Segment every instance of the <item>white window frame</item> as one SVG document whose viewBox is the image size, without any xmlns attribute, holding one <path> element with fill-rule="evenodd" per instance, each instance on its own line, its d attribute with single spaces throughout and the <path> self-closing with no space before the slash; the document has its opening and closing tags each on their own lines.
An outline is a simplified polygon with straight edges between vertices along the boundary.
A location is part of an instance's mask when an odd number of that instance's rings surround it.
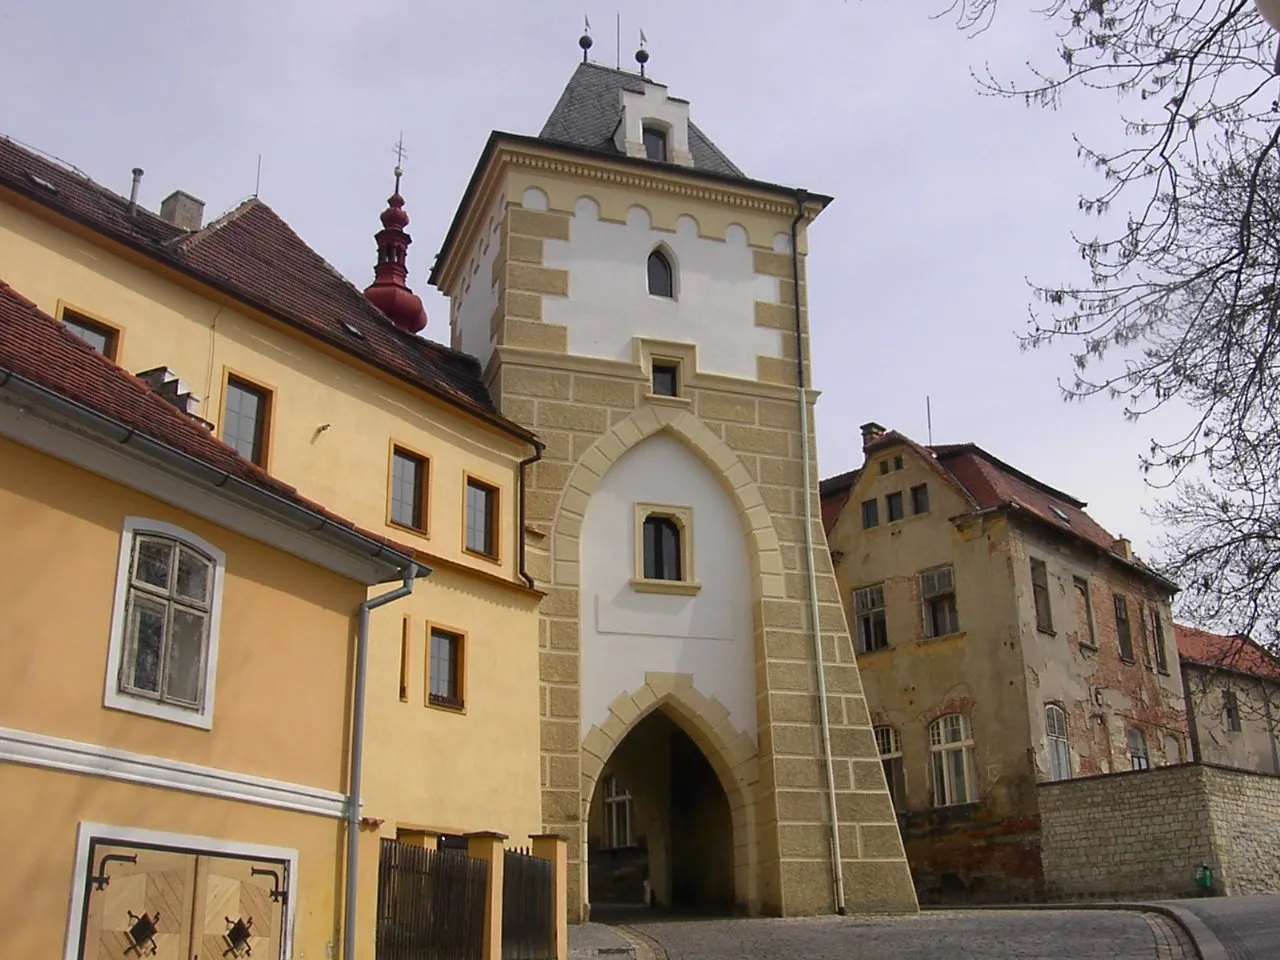
<svg viewBox="0 0 1280 960">
<path fill-rule="evenodd" d="M 923 633 L 926 640 L 957 635 L 962 632 L 958 614 L 958 597 L 953 564 L 920 571 L 918 576 L 921 596 L 921 610 L 923 622 Z M 940 633 L 933 632 L 933 619 L 931 615 L 931 604 L 934 600 L 950 597 L 954 621 L 951 625 L 953 629 Z M 937 589 L 935 580 L 945 572 L 950 580 L 950 589 Z M 931 593 L 927 586 L 930 577 L 934 579 L 935 587 Z"/>
<path fill-rule="evenodd" d="M 602 849 L 622 849 L 634 846 L 634 810 L 631 796 L 614 774 L 608 774 L 602 779 L 603 801 L 603 818 L 601 844 Z M 625 825 L 624 836 L 619 837 L 618 820 L 620 816 Z"/>
<path fill-rule="evenodd" d="M 873 726 L 873 734 L 875 738 L 878 752 L 885 773 L 887 788 L 896 813 L 906 811 L 906 773 L 901 742 L 900 732 L 897 727 L 887 724 Z M 901 774 L 901 780 L 896 784 L 889 772 L 891 762 L 897 760 L 897 769 Z M 896 786 L 901 786 L 901 794 L 897 793 Z"/>
<path fill-rule="evenodd" d="M 225 569 L 225 553 L 203 538 L 185 529 L 163 521 L 143 517 L 127 516 L 123 522 L 120 542 L 115 592 L 110 630 L 103 706 L 207 730 L 212 729 L 222 593 Z M 204 669 L 204 699 L 201 709 L 191 710 L 130 694 L 121 690 L 120 679 L 125 645 L 125 630 L 134 542 L 137 535 L 153 534 L 182 542 L 203 553 L 212 561 L 213 570 L 209 609 L 208 638 Z"/>
<path fill-rule="evenodd" d="M 854 608 L 854 619 L 856 634 L 856 647 L 858 653 L 868 653 L 890 648 L 887 626 L 887 606 L 884 593 L 884 583 L 882 582 L 853 590 Z M 884 626 L 884 646 L 871 646 L 868 641 L 875 639 L 875 624 L 877 611 Z"/>
<path fill-rule="evenodd" d="M 1146 770 L 1151 768 L 1150 757 L 1150 748 L 1143 731 L 1135 726 L 1129 726 L 1125 732 L 1126 747 L 1132 770 Z M 1140 747 L 1140 751 L 1135 749 Z"/>
<path fill-rule="evenodd" d="M 1054 703 L 1047 703 L 1044 710 L 1047 749 L 1049 761 L 1050 780 L 1055 781 L 1072 779 L 1072 772 L 1066 712 L 1061 705 Z M 1052 720 L 1055 714 L 1061 721 L 1060 729 L 1055 729 L 1056 724 Z"/>
<path fill-rule="evenodd" d="M 975 745 L 970 718 L 966 714 L 953 713 L 936 718 L 929 726 L 929 768 L 934 807 L 959 805 L 977 802 L 980 794 L 978 787 Z M 957 796 L 950 763 L 945 755 L 954 752 L 962 752 L 965 784 L 965 794 L 962 798 Z M 958 718 L 960 735 L 959 740 L 946 740 L 944 728 L 950 718 Z M 942 755 L 942 783 L 938 782 L 937 758 Z"/>
</svg>

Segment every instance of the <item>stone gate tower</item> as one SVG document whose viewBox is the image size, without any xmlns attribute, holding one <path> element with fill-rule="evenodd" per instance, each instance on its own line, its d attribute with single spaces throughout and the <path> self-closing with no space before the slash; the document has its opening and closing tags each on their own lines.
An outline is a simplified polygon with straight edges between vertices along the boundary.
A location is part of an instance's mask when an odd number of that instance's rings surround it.
<svg viewBox="0 0 1280 960">
<path fill-rule="evenodd" d="M 847 910 L 915 911 L 916 903 L 820 521 L 812 421 L 815 392 L 799 383 L 801 355 L 807 355 L 803 259 L 806 228 L 830 199 L 747 178 L 691 120 L 689 105 L 652 80 L 583 61 L 537 138 L 494 132 L 483 152 L 435 266 L 431 281 L 451 298 L 452 345 L 480 358 L 502 413 L 538 432 L 546 451 L 528 473 L 525 532 L 529 574 L 541 591 L 541 739 L 544 827 L 569 836 L 571 920 L 581 920 L 591 903 L 632 899 L 789 916 Z M 826 694 L 825 731 L 814 634 L 816 612 Z M 803 463 L 802 406 L 810 424 L 808 485 Z"/>
</svg>

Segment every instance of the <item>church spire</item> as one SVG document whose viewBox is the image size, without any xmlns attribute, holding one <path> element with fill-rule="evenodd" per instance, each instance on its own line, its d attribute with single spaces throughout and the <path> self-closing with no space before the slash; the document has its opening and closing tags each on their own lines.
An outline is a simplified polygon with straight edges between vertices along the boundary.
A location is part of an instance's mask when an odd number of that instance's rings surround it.
<svg viewBox="0 0 1280 960">
<path fill-rule="evenodd" d="M 427 326 L 428 319 L 419 297 L 413 293 L 406 283 L 407 274 L 406 257 L 411 238 L 405 229 L 410 220 L 404 209 L 404 200 L 400 193 L 400 180 L 403 172 L 398 162 L 395 171 L 395 188 L 381 217 L 383 228 L 375 234 L 378 253 L 374 282 L 364 291 L 366 298 L 398 327 L 412 333 L 417 333 Z M 403 153 L 402 146 L 397 145 L 398 160 Z"/>
</svg>

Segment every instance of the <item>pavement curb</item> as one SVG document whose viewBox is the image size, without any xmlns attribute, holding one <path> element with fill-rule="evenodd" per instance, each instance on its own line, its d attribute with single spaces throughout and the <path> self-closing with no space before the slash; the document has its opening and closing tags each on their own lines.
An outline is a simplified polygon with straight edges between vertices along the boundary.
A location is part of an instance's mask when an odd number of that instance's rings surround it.
<svg viewBox="0 0 1280 960">
<path fill-rule="evenodd" d="M 1230 955 L 1220 941 L 1200 918 L 1185 908 L 1171 904 L 1148 902 L 1121 902 L 1087 901 L 1082 902 L 1025 903 L 1009 904 L 990 904 L 955 906 L 922 906 L 920 912 L 947 911 L 1012 910 L 1034 911 L 1055 910 L 1084 910 L 1123 911 L 1158 914 L 1178 925 L 1190 940 L 1200 960 L 1230 960 Z"/>
</svg>

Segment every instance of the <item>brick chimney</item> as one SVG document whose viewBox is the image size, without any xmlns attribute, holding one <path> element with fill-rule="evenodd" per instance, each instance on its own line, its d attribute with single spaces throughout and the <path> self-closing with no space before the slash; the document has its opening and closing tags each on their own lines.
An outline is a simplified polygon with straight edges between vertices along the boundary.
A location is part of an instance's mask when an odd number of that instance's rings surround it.
<svg viewBox="0 0 1280 960">
<path fill-rule="evenodd" d="M 1131 541 L 1121 535 L 1112 545 L 1112 551 L 1127 561 L 1133 561 L 1134 558 Z"/>
<path fill-rule="evenodd" d="M 160 217 L 171 224 L 187 231 L 196 231 L 201 229 L 204 206 L 203 201 L 181 190 L 176 190 L 161 202 Z"/>
<path fill-rule="evenodd" d="M 884 436 L 887 428 L 875 422 L 867 422 L 860 427 L 861 431 L 864 450 Z"/>
</svg>

